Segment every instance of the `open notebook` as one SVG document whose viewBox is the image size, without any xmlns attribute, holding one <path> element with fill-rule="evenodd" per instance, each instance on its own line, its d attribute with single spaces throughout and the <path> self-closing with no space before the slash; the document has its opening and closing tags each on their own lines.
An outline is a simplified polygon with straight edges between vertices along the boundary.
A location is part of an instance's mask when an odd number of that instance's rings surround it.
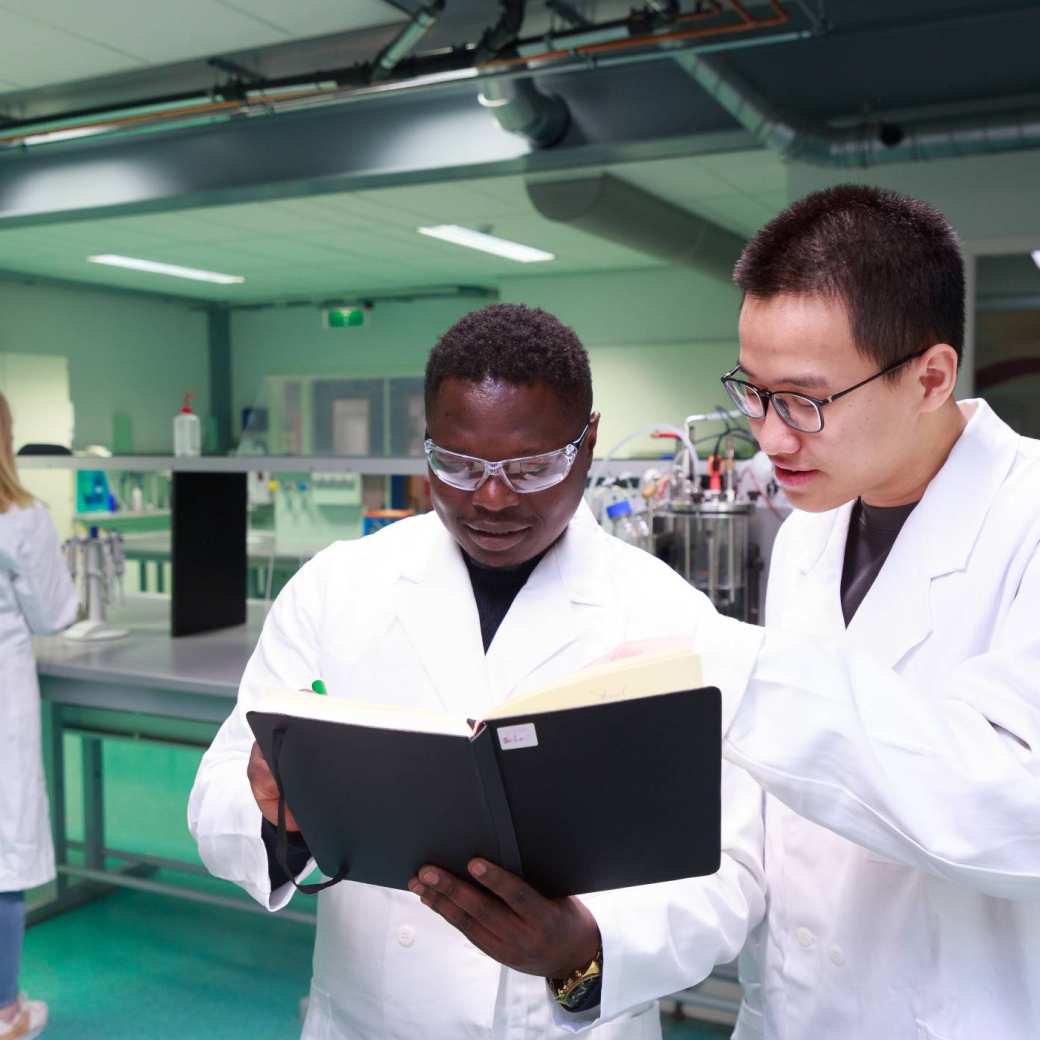
<svg viewBox="0 0 1040 1040">
<path fill-rule="evenodd" d="M 438 713 L 366 704 L 348 699 L 284 690 L 262 691 L 246 715 L 320 868 L 327 876 L 403 889 L 419 867 L 428 862 L 464 876 L 469 859 L 480 855 L 518 874 L 547 896 L 574 894 L 715 873 L 720 863 L 721 698 L 718 689 L 702 687 L 699 659 L 689 651 L 620 659 L 507 701 L 475 724 Z"/>
</svg>

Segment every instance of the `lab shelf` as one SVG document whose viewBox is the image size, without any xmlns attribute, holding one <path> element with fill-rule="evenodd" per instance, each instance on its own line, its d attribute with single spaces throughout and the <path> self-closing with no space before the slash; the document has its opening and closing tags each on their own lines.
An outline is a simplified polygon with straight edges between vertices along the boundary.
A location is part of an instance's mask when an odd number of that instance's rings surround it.
<svg viewBox="0 0 1040 1040">
<path fill-rule="evenodd" d="M 248 472 L 284 473 L 345 472 L 369 475 L 426 475 L 426 460 L 421 457 L 276 456 L 204 456 L 198 457 L 138 456 L 87 457 L 62 455 L 58 456 L 18 456 L 16 462 L 19 469 L 32 470 L 50 470 L 59 469 L 145 472 L 152 471 L 179 472 L 218 472 L 225 473 Z M 637 475 L 649 467 L 666 468 L 671 459 L 653 458 L 634 458 L 630 459 L 612 459 L 605 467 L 605 473 L 611 476 Z M 598 458 L 593 465 L 598 470 L 603 464 Z"/>
<path fill-rule="evenodd" d="M 146 472 L 150 471 L 227 473 L 266 472 L 280 473 L 351 472 L 369 475 L 420 475 L 426 472 L 425 458 L 407 457 L 229 456 L 174 457 L 170 456 L 114 456 L 110 457 L 42 456 L 17 456 L 17 468 L 28 470 L 59 469 Z"/>
</svg>

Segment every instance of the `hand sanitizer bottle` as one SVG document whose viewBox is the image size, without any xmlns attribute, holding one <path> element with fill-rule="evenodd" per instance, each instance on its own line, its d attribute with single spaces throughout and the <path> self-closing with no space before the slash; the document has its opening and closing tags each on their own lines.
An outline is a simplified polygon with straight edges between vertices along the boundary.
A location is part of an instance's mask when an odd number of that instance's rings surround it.
<svg viewBox="0 0 1040 1040">
<path fill-rule="evenodd" d="M 174 455 L 180 457 L 200 455 L 201 443 L 200 421 L 197 415 L 191 410 L 191 401 L 194 396 L 191 392 L 185 394 L 184 403 L 180 411 L 174 418 Z"/>
</svg>

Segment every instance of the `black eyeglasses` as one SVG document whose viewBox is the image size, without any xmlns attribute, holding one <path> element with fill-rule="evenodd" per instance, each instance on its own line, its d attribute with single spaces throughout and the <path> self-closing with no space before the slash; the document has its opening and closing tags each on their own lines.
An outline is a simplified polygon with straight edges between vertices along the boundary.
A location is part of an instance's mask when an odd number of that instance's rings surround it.
<svg viewBox="0 0 1040 1040">
<path fill-rule="evenodd" d="M 752 419 L 764 419 L 771 400 L 782 422 L 798 432 L 813 433 L 819 432 L 824 428 L 823 407 L 843 397 L 921 356 L 930 348 L 925 348 L 894 363 L 855 385 L 822 399 L 815 398 L 808 395 L 789 391 L 772 391 L 758 387 L 746 381 L 734 378 L 740 364 L 721 377 L 721 381 L 732 401 L 745 416 Z"/>
</svg>

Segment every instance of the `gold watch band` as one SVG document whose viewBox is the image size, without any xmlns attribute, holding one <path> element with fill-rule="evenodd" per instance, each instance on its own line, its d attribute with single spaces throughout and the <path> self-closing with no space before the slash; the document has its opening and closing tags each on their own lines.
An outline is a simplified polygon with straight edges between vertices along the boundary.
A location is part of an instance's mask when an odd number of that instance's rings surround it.
<svg viewBox="0 0 1040 1040">
<path fill-rule="evenodd" d="M 592 960 L 585 968 L 577 970 L 564 979 L 550 979 L 549 983 L 557 1003 L 563 1003 L 577 986 L 602 974 L 602 949 L 600 949 Z"/>
</svg>

